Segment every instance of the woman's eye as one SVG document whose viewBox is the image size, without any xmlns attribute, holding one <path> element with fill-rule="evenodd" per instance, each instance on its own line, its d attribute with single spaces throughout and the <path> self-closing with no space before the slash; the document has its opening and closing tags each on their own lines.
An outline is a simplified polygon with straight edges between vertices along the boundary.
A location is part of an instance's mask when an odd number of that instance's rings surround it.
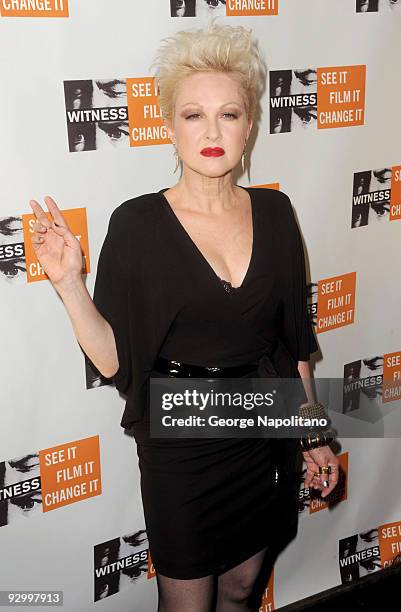
<svg viewBox="0 0 401 612">
<path fill-rule="evenodd" d="M 222 114 L 224 117 L 228 117 L 230 119 L 236 119 L 237 117 L 238 116 L 234 113 L 227 112 Z M 185 117 L 187 118 L 185 119 L 195 119 L 201 116 L 200 115 L 199 113 L 194 113 Z"/>
</svg>

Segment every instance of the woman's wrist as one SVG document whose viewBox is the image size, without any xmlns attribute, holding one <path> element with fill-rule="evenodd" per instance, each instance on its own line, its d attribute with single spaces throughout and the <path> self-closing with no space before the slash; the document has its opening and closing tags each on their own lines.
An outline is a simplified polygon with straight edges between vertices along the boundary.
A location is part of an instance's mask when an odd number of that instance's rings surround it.
<svg viewBox="0 0 401 612">
<path fill-rule="evenodd" d="M 72 296 L 75 296 L 82 293 L 83 290 L 86 291 L 86 288 L 81 274 L 64 279 L 58 283 L 53 283 L 54 287 L 61 298 L 64 301 Z"/>
<path fill-rule="evenodd" d="M 330 444 L 334 439 L 337 433 L 329 428 L 331 421 L 322 402 L 315 401 L 302 404 L 299 408 L 299 414 L 302 418 L 311 420 L 313 419 L 320 422 L 324 421 L 324 426 L 319 424 L 310 427 L 305 436 L 300 438 L 300 445 L 302 450 L 306 451 L 324 446 Z"/>
<path fill-rule="evenodd" d="M 300 438 L 300 444 L 302 451 L 308 451 L 315 448 L 319 448 L 330 444 L 334 440 L 335 436 L 335 431 L 327 429 L 323 431 L 317 432 L 310 432 L 304 437 Z"/>
</svg>

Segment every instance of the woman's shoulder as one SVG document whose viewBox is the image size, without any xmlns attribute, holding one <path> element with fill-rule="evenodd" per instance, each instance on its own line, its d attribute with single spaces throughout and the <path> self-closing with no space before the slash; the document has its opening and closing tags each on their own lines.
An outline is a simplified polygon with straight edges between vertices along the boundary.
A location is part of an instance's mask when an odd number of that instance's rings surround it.
<svg viewBox="0 0 401 612">
<path fill-rule="evenodd" d="M 112 214 L 114 216 L 126 220 L 137 217 L 148 216 L 155 213 L 160 205 L 160 192 L 151 192 L 143 194 L 128 199 L 124 201 L 118 206 L 114 210 Z"/>
<path fill-rule="evenodd" d="M 284 192 L 274 188 L 262 187 L 251 187 L 252 190 L 255 194 L 255 199 L 259 202 L 262 209 L 268 213 L 272 213 L 283 219 L 288 218 L 288 214 L 293 215 L 293 210 L 291 201 L 288 195 Z"/>
<path fill-rule="evenodd" d="M 157 216 L 158 210 L 160 210 L 160 192 L 150 192 L 129 198 L 121 203 L 112 211 L 109 221 L 109 227 L 113 232 L 113 234 L 127 235 L 128 234 L 132 236 L 134 232 L 138 238 L 144 236 L 143 231 L 151 223 L 152 225 Z"/>
</svg>

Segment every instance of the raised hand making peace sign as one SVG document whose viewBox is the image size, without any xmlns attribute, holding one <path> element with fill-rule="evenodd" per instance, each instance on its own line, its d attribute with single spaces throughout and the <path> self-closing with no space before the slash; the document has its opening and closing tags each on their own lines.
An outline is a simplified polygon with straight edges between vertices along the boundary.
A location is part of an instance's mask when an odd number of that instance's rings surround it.
<svg viewBox="0 0 401 612">
<path fill-rule="evenodd" d="M 65 219 L 53 198 L 46 196 L 44 200 L 52 217 L 52 222 L 48 217 L 44 210 L 36 200 L 30 200 L 30 205 L 37 219 L 34 224 L 31 240 L 37 258 L 56 290 L 62 290 L 75 281 L 81 274 L 83 263 L 83 258 L 80 243 L 71 231 Z"/>
</svg>

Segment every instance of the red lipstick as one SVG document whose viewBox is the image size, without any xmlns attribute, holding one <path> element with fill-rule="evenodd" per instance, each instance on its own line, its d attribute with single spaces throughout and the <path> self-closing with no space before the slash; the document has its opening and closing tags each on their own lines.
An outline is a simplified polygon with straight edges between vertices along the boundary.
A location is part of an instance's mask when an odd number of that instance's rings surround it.
<svg viewBox="0 0 401 612">
<path fill-rule="evenodd" d="M 224 149 L 223 149 L 219 147 L 212 148 L 208 147 L 201 150 L 201 154 L 204 156 L 209 157 L 218 157 L 224 155 L 225 153 Z"/>
</svg>

